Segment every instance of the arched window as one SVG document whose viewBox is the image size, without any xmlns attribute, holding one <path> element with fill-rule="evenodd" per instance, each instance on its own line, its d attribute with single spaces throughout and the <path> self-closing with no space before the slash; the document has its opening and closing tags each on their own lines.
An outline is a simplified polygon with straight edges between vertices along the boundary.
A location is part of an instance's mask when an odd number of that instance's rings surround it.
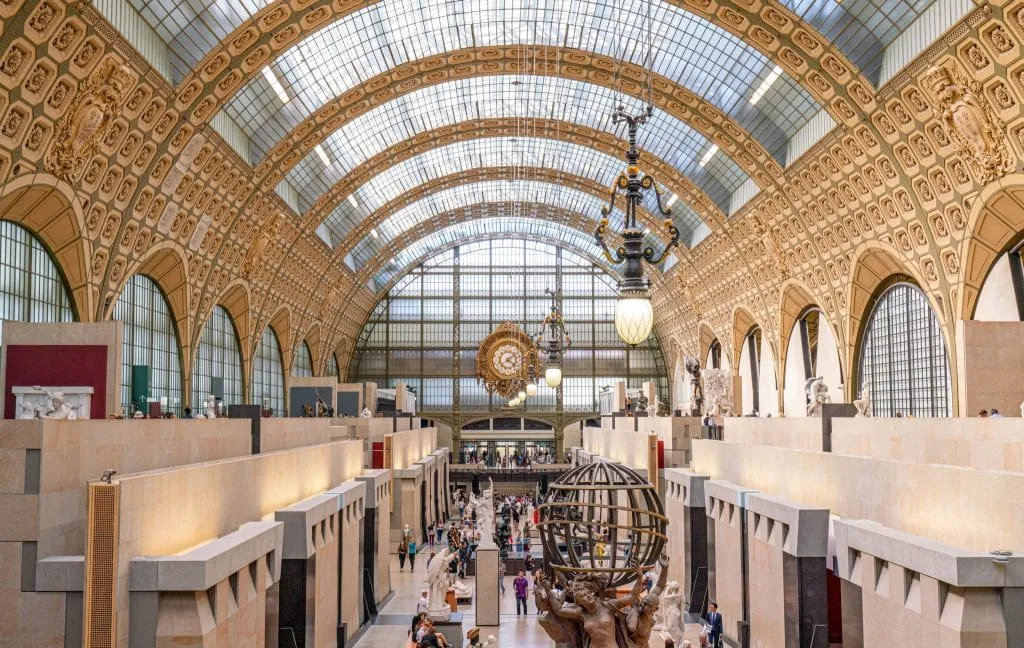
<svg viewBox="0 0 1024 648">
<path fill-rule="evenodd" d="M 214 309 L 202 332 L 198 347 L 192 375 L 192 406 L 195 411 L 199 412 L 208 395 L 212 394 L 221 399 L 225 406 L 244 403 L 242 379 L 242 357 L 238 337 L 230 316 L 224 308 L 218 305 Z"/>
<path fill-rule="evenodd" d="M 71 303 L 58 269 L 45 249 L 32 233 L 16 224 L 8 221 L 0 221 L 0 333 L 2 333 L 2 320 L 10 320 L 32 322 L 70 322 L 75 319 Z"/>
<path fill-rule="evenodd" d="M 809 404 L 806 394 L 807 380 L 813 376 L 820 376 L 829 388 L 832 402 L 843 401 L 843 373 L 840 363 L 838 347 L 830 325 L 824 313 L 816 306 L 809 306 L 802 313 L 790 332 L 785 368 L 784 409 L 786 417 L 804 417 Z"/>
<path fill-rule="evenodd" d="M 285 416 L 284 401 L 284 371 L 279 342 L 276 334 L 271 327 L 267 326 L 264 330 L 256 349 L 253 361 L 253 369 L 252 386 L 253 402 L 271 410 L 275 416 Z"/>
<path fill-rule="evenodd" d="M 124 327 L 123 342 L 122 406 L 128 416 L 137 408 L 146 413 L 149 402 L 159 402 L 162 412 L 171 412 L 180 415 L 183 395 L 180 349 L 175 325 L 169 305 L 157 284 L 145 275 L 133 275 L 126 284 L 114 307 L 113 319 L 121 321 Z"/>
<path fill-rule="evenodd" d="M 336 355 L 332 353 L 328 357 L 326 372 L 326 376 L 336 379 L 340 382 L 339 370 Z"/>
<path fill-rule="evenodd" d="M 867 321 L 861 347 L 858 392 L 869 385 L 874 415 L 879 416 L 911 415 L 916 416 L 947 416 L 951 414 L 950 377 L 947 352 L 939 322 L 924 294 L 914 284 L 896 283 L 879 296 Z"/>
<path fill-rule="evenodd" d="M 722 368 L 721 364 L 722 354 L 722 348 L 720 342 L 716 339 L 710 344 L 707 357 L 705 360 L 704 368 L 710 368 L 717 369 Z"/>
<path fill-rule="evenodd" d="M 311 352 L 306 342 L 302 341 L 296 350 L 295 358 L 293 362 L 292 375 L 298 377 L 313 377 L 313 365 Z"/>
<path fill-rule="evenodd" d="M 741 378 L 742 392 L 742 402 L 743 414 L 759 413 L 761 409 L 761 397 L 760 384 L 762 333 L 759 327 L 752 330 L 745 336 L 740 356 L 739 374 Z"/>
</svg>

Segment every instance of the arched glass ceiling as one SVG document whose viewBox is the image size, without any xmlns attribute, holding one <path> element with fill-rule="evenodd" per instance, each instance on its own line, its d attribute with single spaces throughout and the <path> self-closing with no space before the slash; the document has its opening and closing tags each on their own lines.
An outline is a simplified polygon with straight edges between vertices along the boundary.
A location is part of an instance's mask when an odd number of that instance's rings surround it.
<svg viewBox="0 0 1024 648">
<path fill-rule="evenodd" d="M 436 179 L 479 168 L 514 167 L 535 167 L 587 178 L 609 188 L 624 165 L 624 161 L 583 145 L 556 140 L 532 137 L 491 137 L 452 143 L 420 154 L 388 168 L 354 191 L 355 203 L 345 200 L 340 201 L 324 221 L 332 239 L 328 244 L 339 242 L 363 221 L 389 202 L 421 185 Z M 672 216 L 684 240 L 693 246 L 692 233 L 703 230 L 702 220 L 686 202 L 677 199 L 672 206 Z M 648 192 L 644 206 L 656 215 L 653 193 Z"/>
<path fill-rule="evenodd" d="M 489 203 L 510 203 L 514 206 L 513 217 L 518 213 L 529 215 L 533 204 L 546 204 L 562 210 L 582 215 L 593 220 L 596 226 L 604 201 L 588 193 L 556 184 L 529 180 L 507 181 L 499 180 L 465 184 L 435 192 L 399 210 L 376 228 L 377 236 L 366 235 L 352 250 L 345 260 L 353 270 L 359 271 L 387 245 L 413 227 L 439 215 L 457 211 L 468 206 Z M 616 207 L 609 216 L 612 231 L 621 233 L 624 213 Z M 654 234 L 648 233 L 645 239 L 647 244 L 658 251 L 663 247 Z M 462 227 L 469 229 L 471 223 L 461 223 Z"/>
<path fill-rule="evenodd" d="M 585 0 L 577 2 L 539 2 L 530 7 L 514 0 L 479 2 L 430 0 L 415 2 L 384 0 L 329 25 L 282 53 L 273 66 L 291 101 L 283 105 L 276 91 L 262 75 L 252 80 L 227 106 L 228 113 L 250 132 L 259 158 L 303 119 L 328 101 L 374 76 L 408 62 L 463 48 L 525 44 L 575 48 L 645 66 L 645 0 Z M 763 55 L 737 37 L 702 18 L 662 1 L 652 5 L 653 42 L 657 48 L 654 71 L 684 86 L 732 116 L 770 151 L 784 150 L 786 140 L 820 108 L 808 93 L 785 73 L 755 107 L 748 100 L 775 66 Z"/>
<path fill-rule="evenodd" d="M 378 290 L 396 276 L 405 273 L 409 266 L 431 251 L 447 247 L 458 242 L 490 235 L 494 238 L 513 238 L 517 235 L 545 239 L 553 244 L 566 246 L 600 264 L 604 264 L 602 252 L 593 237 L 570 227 L 541 218 L 524 217 L 505 217 L 483 218 L 444 228 L 410 243 L 376 273 L 373 279 L 374 287 Z"/>
<path fill-rule="evenodd" d="M 600 86 L 554 77 L 493 76 L 468 78 L 423 88 L 388 102 L 354 119 L 330 135 L 321 146 L 331 164 L 326 166 L 318 151 L 309 152 L 287 175 L 287 179 L 300 195 L 300 206 L 303 211 L 355 167 L 384 150 L 417 134 L 441 127 L 484 118 L 511 117 L 549 118 L 607 131 L 613 130 L 610 117 L 621 98 L 613 91 Z M 706 138 L 677 118 L 655 108 L 653 116 L 638 134 L 638 145 L 662 159 L 687 176 L 726 212 L 731 193 L 747 179 L 747 175 L 726 155 L 719 153 L 699 165 L 711 144 Z M 625 134 L 625 125 L 614 128 L 620 136 Z"/>
</svg>

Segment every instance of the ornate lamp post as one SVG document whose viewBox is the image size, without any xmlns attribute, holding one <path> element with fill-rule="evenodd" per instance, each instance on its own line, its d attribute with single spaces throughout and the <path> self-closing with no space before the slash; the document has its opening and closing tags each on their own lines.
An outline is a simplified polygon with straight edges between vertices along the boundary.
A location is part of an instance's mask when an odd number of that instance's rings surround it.
<svg viewBox="0 0 1024 648">
<path fill-rule="evenodd" d="M 639 166 L 639 154 L 636 147 L 636 135 L 639 125 L 644 124 L 654 111 L 650 105 L 638 115 L 629 115 L 621 105 L 613 114 L 613 124 L 627 123 L 629 147 L 626 154 L 627 167 L 625 173 L 620 173 L 611 189 L 609 203 L 601 209 L 602 218 L 594 236 L 612 265 L 625 263 L 614 319 L 617 333 L 629 346 L 635 346 L 648 338 L 653 326 L 653 310 L 648 292 L 650 281 L 645 275 L 643 261 L 657 266 L 679 242 L 679 231 L 670 219 L 671 209 L 663 206 L 661 193 L 651 175 L 641 173 Z M 645 193 L 653 188 L 655 194 L 657 207 L 671 236 L 670 240 L 660 255 L 656 256 L 652 247 L 643 247 L 644 232 L 637 226 L 636 213 Z M 603 239 L 608 227 L 608 216 L 615 205 L 620 189 L 625 193 L 623 244 L 612 253 Z"/>
<path fill-rule="evenodd" d="M 549 388 L 557 388 L 561 382 L 562 378 L 561 364 L 564 353 L 571 345 L 571 339 L 565 329 L 564 321 L 557 304 L 556 291 L 546 289 L 545 293 L 552 295 L 552 300 L 550 312 L 545 318 L 540 332 L 537 337 L 537 348 L 547 353 L 547 366 L 545 370 L 545 381 Z"/>
</svg>

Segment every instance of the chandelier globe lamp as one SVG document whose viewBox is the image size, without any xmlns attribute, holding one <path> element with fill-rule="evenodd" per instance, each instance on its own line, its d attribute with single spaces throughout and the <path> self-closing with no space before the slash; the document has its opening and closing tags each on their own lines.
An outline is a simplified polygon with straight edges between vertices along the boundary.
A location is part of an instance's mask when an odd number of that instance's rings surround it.
<svg viewBox="0 0 1024 648">
<path fill-rule="evenodd" d="M 612 115 L 613 124 L 626 123 L 628 133 L 628 149 L 626 153 L 626 170 L 617 177 L 611 189 L 609 203 L 601 208 L 602 217 L 595 232 L 595 237 L 607 260 L 614 265 L 623 264 L 622 279 L 619 285 L 619 295 L 614 314 L 615 328 L 620 338 L 630 346 L 636 346 L 648 338 L 653 327 L 654 315 L 648 291 L 651 284 L 644 271 L 644 261 L 656 266 L 664 261 L 671 249 L 678 245 L 680 232 L 671 219 L 671 209 L 663 206 L 661 193 L 653 177 L 640 171 L 636 137 L 639 126 L 647 122 L 654 111 L 650 104 L 638 114 L 629 114 L 621 104 Z M 644 231 L 637 225 L 637 211 L 646 193 L 653 189 L 655 202 L 671 238 L 660 254 L 656 255 L 652 247 L 644 245 Z M 605 240 L 609 225 L 608 216 L 615 206 L 620 190 L 625 196 L 623 243 L 612 253 Z"/>
<path fill-rule="evenodd" d="M 551 305 L 549 314 L 545 317 L 541 330 L 538 334 L 536 340 L 537 348 L 547 355 L 544 379 L 547 386 L 553 389 L 561 385 L 562 373 L 561 364 L 565 352 L 571 347 L 572 341 L 566 330 L 564 319 L 558 306 L 557 292 L 553 290 L 546 290 L 545 293 L 551 295 Z M 531 387 L 528 383 L 527 390 Z M 534 392 L 537 386 L 533 386 Z"/>
</svg>

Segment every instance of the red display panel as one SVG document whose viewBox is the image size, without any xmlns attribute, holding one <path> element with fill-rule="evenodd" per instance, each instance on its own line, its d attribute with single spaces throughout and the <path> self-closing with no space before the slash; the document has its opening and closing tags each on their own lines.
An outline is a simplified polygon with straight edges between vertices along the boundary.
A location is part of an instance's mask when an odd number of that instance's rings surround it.
<svg viewBox="0 0 1024 648">
<path fill-rule="evenodd" d="M 4 418 L 16 418 L 15 399 L 11 386 L 89 386 L 93 388 L 90 417 L 94 419 L 102 419 L 107 417 L 107 403 L 106 392 L 108 349 L 106 345 L 9 345 L 6 349 L 6 392 L 4 396 Z"/>
</svg>

